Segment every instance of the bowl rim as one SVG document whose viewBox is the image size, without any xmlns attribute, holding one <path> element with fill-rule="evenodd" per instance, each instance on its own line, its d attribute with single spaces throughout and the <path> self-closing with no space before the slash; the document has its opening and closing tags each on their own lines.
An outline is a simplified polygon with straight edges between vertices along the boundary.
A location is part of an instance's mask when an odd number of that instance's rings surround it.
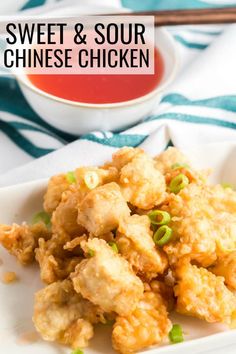
<svg viewBox="0 0 236 354">
<path fill-rule="evenodd" d="M 13 74 L 19 83 L 29 90 L 46 98 L 53 101 L 64 104 L 64 105 L 78 107 L 92 109 L 106 109 L 119 108 L 131 106 L 142 103 L 161 93 L 174 79 L 178 71 L 179 65 L 179 55 L 176 44 L 171 34 L 163 27 L 159 27 L 157 30 L 165 37 L 171 46 L 173 50 L 174 56 L 174 64 L 172 68 L 171 72 L 167 78 L 163 83 L 161 83 L 150 92 L 144 95 L 134 99 L 130 100 L 112 103 L 88 103 L 70 100 L 59 97 L 42 90 L 35 86 L 27 77 L 25 73 L 18 74 L 13 72 Z M 127 9 L 121 9 L 125 12 L 127 12 Z"/>
</svg>

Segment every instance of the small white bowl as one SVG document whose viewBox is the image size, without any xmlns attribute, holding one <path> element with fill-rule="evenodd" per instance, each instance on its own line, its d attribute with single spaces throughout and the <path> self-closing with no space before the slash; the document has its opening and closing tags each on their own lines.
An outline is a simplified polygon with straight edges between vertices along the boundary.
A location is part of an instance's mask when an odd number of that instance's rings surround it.
<svg viewBox="0 0 236 354">
<path fill-rule="evenodd" d="M 135 123 L 148 116 L 152 110 L 155 104 L 159 103 L 162 91 L 171 83 L 176 75 L 178 66 L 178 55 L 175 43 L 170 34 L 163 28 L 158 28 L 155 35 L 156 41 L 156 45 L 160 52 L 164 60 L 165 68 L 163 77 L 157 88 L 148 94 L 133 100 L 110 104 L 91 104 L 69 101 L 44 92 L 33 85 L 24 73 L 16 74 L 18 82 L 25 97 L 33 109 L 37 112 L 40 117 L 53 126 L 63 131 L 76 135 L 84 134 L 91 131 L 98 130 L 109 130 L 114 131 L 123 129 Z M 101 9 L 101 14 L 108 10 Z"/>
</svg>

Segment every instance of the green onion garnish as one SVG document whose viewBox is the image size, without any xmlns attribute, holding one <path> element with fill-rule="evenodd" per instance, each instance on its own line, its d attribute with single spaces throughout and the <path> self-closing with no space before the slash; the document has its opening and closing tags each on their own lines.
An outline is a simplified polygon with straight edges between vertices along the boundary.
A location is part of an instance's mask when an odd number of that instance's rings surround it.
<svg viewBox="0 0 236 354">
<path fill-rule="evenodd" d="M 32 224 L 35 224 L 39 222 L 43 222 L 46 226 L 50 226 L 51 222 L 51 218 L 49 214 L 44 211 L 40 211 L 42 212 L 39 212 L 34 215 L 32 220 Z"/>
<path fill-rule="evenodd" d="M 187 169 L 191 167 L 187 164 L 185 163 L 175 163 L 170 167 L 174 170 L 182 168 L 186 168 Z"/>
<path fill-rule="evenodd" d="M 188 177 L 183 174 L 179 174 L 171 180 L 169 187 L 170 187 L 170 191 L 176 194 L 181 190 L 186 187 L 189 183 L 189 181 Z"/>
<path fill-rule="evenodd" d="M 108 243 L 112 249 L 115 253 L 119 253 L 119 250 L 117 244 L 114 242 L 108 242 Z"/>
<path fill-rule="evenodd" d="M 165 225 L 169 223 L 171 219 L 171 217 L 169 213 L 165 211 L 158 210 L 154 210 L 150 212 L 149 211 L 148 216 L 152 224 L 157 225 Z"/>
<path fill-rule="evenodd" d="M 179 343 L 184 341 L 182 330 L 181 326 L 178 324 L 174 324 L 172 327 L 171 331 L 169 333 L 169 338 L 171 342 L 171 343 L 175 344 L 173 343 Z"/>
<path fill-rule="evenodd" d="M 91 249 L 88 250 L 88 254 L 91 258 L 92 257 L 95 255 L 95 251 Z"/>
<path fill-rule="evenodd" d="M 76 177 L 74 172 L 73 171 L 69 171 L 66 175 L 66 177 L 67 181 L 71 184 L 76 183 Z"/>
<path fill-rule="evenodd" d="M 159 246 L 163 246 L 169 242 L 171 240 L 172 236 L 172 229 L 166 225 L 163 225 L 156 231 L 153 237 L 154 242 Z"/>
<path fill-rule="evenodd" d="M 233 189 L 233 188 L 232 184 L 228 183 L 221 183 L 221 185 L 224 189 L 228 189 L 227 188 Z"/>
<path fill-rule="evenodd" d="M 76 349 L 70 354 L 84 354 L 84 352 L 80 349 Z"/>
</svg>

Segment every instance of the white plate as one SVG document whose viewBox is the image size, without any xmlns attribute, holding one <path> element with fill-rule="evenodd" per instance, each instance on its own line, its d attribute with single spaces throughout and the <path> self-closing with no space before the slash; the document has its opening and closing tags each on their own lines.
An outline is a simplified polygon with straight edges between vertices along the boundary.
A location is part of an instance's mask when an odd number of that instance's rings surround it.
<svg viewBox="0 0 236 354">
<path fill-rule="evenodd" d="M 70 353 L 69 349 L 45 342 L 40 339 L 34 343 L 22 345 L 21 340 L 22 336 L 34 330 L 31 319 L 33 310 L 33 300 L 35 291 L 43 286 L 39 279 L 39 273 L 36 266 L 25 268 L 17 264 L 14 257 L 9 256 L 1 247 L 0 252 L 0 257 L 3 261 L 3 265 L 0 268 L 0 273 L 7 271 L 15 271 L 20 278 L 20 282 L 10 285 L 5 285 L 0 283 L 0 306 L 1 310 L 0 323 L 0 352 L 12 354 L 43 354 Z M 188 353 L 195 354 L 217 349 L 224 347 L 227 354 L 229 346 L 236 345 L 236 330 L 228 330 L 224 325 L 218 324 L 211 324 L 189 317 L 174 315 L 172 321 L 182 324 L 185 334 L 185 342 L 177 345 L 168 345 L 168 340 L 165 345 L 158 348 L 146 350 L 145 353 L 153 354 L 172 353 L 181 354 Z M 46 180 L 42 180 L 0 189 L 0 223 L 7 223 L 29 221 L 35 212 L 42 209 L 42 198 L 47 184 Z M 233 183 L 236 187 L 236 172 L 233 167 L 236 163 L 236 144 L 222 143 L 220 144 L 211 144 L 207 146 L 195 148 L 187 151 L 186 154 L 198 168 L 213 168 L 214 172 L 212 176 L 212 181 L 217 182 L 228 182 Z M 90 347 L 85 350 L 85 354 L 111 354 L 115 352 L 111 349 L 110 333 L 111 328 L 100 325 L 95 332 L 95 337 L 92 341 Z"/>
</svg>

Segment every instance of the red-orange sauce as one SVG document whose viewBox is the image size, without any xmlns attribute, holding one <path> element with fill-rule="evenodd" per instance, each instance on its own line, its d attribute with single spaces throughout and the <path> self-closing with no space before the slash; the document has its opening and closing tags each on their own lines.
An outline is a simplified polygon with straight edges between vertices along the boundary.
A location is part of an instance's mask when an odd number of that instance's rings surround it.
<svg viewBox="0 0 236 354">
<path fill-rule="evenodd" d="M 151 75 L 80 75 L 65 75 L 55 74 L 51 75 L 35 74 L 29 74 L 28 77 L 33 85 L 45 92 L 50 94 L 67 100 L 84 103 L 99 104 L 124 102 L 141 97 L 149 93 L 158 86 L 163 76 L 164 70 L 164 64 L 163 59 L 158 49 L 155 49 L 155 73 Z"/>
</svg>

